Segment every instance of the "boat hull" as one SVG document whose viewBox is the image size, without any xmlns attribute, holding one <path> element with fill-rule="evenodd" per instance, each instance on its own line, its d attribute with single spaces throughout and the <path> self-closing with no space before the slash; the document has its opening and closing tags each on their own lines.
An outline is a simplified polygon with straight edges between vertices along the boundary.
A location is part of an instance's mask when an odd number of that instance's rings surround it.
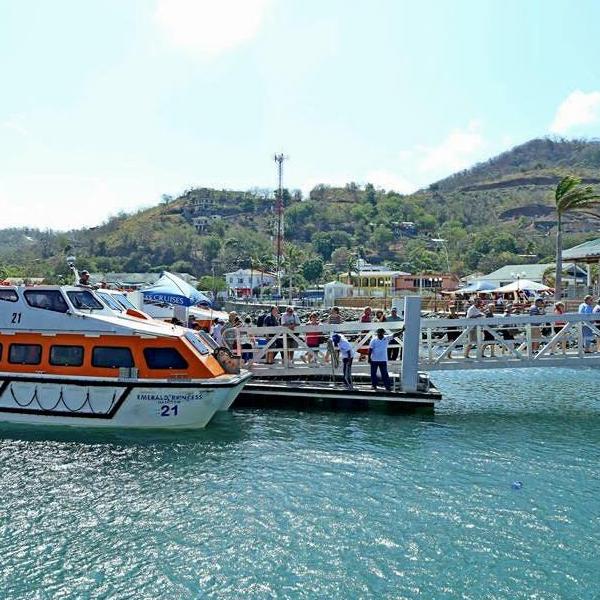
<svg viewBox="0 0 600 600">
<path fill-rule="evenodd" d="M 250 378 L 249 374 L 222 376 L 214 379 L 190 381 L 103 379 L 86 378 L 86 380 L 63 379 L 44 375 L 26 377 L 0 373 L 0 420 L 5 422 L 100 428 L 193 429 L 205 427 L 217 411 L 229 406 Z"/>
</svg>

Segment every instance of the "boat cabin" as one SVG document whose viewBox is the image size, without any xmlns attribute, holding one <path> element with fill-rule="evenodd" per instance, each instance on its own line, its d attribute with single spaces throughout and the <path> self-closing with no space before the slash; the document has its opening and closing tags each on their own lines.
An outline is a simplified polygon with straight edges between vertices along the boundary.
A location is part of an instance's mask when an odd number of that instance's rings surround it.
<svg viewBox="0 0 600 600">
<path fill-rule="evenodd" d="M 33 287 L 1 286 L 0 291 L 0 372 L 23 373 L 45 373 L 70 377 L 118 377 L 126 373 L 142 378 L 157 379 L 201 379 L 218 377 L 225 372 L 213 355 L 214 341 L 208 336 L 148 319 L 125 317 L 102 302 L 93 290 L 74 286 L 37 286 Z"/>
</svg>

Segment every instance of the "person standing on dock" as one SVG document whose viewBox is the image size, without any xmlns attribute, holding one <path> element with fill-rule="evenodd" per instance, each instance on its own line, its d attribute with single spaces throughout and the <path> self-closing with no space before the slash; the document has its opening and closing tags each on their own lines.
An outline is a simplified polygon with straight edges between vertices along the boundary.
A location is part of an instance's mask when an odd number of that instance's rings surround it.
<svg viewBox="0 0 600 600">
<path fill-rule="evenodd" d="M 340 334 L 335 334 L 330 338 L 337 350 L 338 348 L 342 359 L 343 369 L 343 378 L 344 386 L 348 389 L 353 389 L 352 378 L 352 365 L 354 354 L 354 350 L 352 346 L 344 336 Z"/>
<path fill-rule="evenodd" d="M 593 332 L 591 328 L 584 325 L 582 328 L 582 333 L 584 349 L 584 353 L 593 353 L 594 336 Z M 586 295 L 584 298 L 584 302 L 579 305 L 578 312 L 580 314 L 593 314 L 593 299 L 592 295 Z"/>
<path fill-rule="evenodd" d="M 388 360 L 393 361 L 398 360 L 400 350 L 400 346 L 397 340 L 393 340 L 390 344 L 388 350 Z M 391 308 L 391 314 L 386 317 L 386 322 L 398 322 L 402 320 L 398 315 L 396 306 Z"/>
<path fill-rule="evenodd" d="M 480 318 L 485 316 L 481 309 L 483 308 L 484 303 L 481 298 L 475 298 L 474 302 L 468 309 L 466 315 L 467 318 Z M 469 358 L 469 354 L 472 347 L 477 344 L 477 330 L 474 326 L 469 332 L 469 343 L 465 346 L 464 353 L 464 358 Z"/>
<path fill-rule="evenodd" d="M 287 306 L 285 313 L 281 317 L 281 325 L 286 327 L 293 331 L 296 327 L 302 325 L 298 316 L 294 311 L 293 306 Z M 298 341 L 293 336 L 287 336 L 287 346 L 292 349 L 287 351 L 289 367 L 293 367 L 294 352 L 293 348 L 298 348 Z"/>
<path fill-rule="evenodd" d="M 377 337 L 373 338 L 369 344 L 368 357 L 370 365 L 370 372 L 372 388 L 376 390 L 378 387 L 378 370 L 380 371 L 384 387 L 387 391 L 391 391 L 391 382 L 387 368 L 388 354 L 388 348 L 389 344 L 400 332 L 386 336 L 383 328 L 377 330 Z"/>
<path fill-rule="evenodd" d="M 340 312 L 340 308 L 336 306 L 334 306 L 331 310 L 328 317 L 328 323 L 331 324 L 341 324 L 343 321 L 343 319 Z"/>
<path fill-rule="evenodd" d="M 263 322 L 263 326 L 268 327 L 276 327 L 280 325 L 280 318 L 279 311 L 277 306 L 272 306 L 270 309 L 270 313 L 266 316 Z M 283 340 L 280 338 L 276 338 L 270 346 L 270 351 L 267 351 L 266 356 L 266 364 L 273 364 L 277 351 L 274 349 L 279 349 L 283 347 Z M 271 338 L 276 337 L 277 334 L 267 336 L 267 338 Z"/>
</svg>

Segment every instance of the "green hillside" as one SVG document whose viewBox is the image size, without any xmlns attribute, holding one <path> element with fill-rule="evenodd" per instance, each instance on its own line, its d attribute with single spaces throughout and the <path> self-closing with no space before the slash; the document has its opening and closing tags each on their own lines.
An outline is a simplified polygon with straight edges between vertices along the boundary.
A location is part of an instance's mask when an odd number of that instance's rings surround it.
<svg viewBox="0 0 600 600">
<path fill-rule="evenodd" d="M 558 179 L 568 173 L 579 175 L 590 183 L 600 185 L 600 142 L 535 139 L 409 196 L 350 183 L 343 187 L 316 186 L 305 199 L 300 192 L 284 192 L 285 216 L 286 264 L 302 274 L 299 283 L 309 283 L 345 270 L 358 253 L 366 259 L 409 271 L 450 269 L 461 274 L 474 271 L 487 272 L 507 263 L 546 261 L 553 256 L 554 214 L 551 195 Z M 0 229 L 0 274 L 58 277 L 65 272 L 65 255 L 75 253 L 81 265 L 93 271 L 143 271 L 168 269 L 202 275 L 251 265 L 269 267 L 272 262 L 275 225 L 272 191 L 231 191 L 196 188 L 171 201 L 167 196 L 161 205 L 129 215 L 121 214 L 94 228 L 60 233 L 30 229 Z M 565 240 L 567 245 L 597 236 L 599 220 L 587 214 L 568 217 Z"/>
</svg>

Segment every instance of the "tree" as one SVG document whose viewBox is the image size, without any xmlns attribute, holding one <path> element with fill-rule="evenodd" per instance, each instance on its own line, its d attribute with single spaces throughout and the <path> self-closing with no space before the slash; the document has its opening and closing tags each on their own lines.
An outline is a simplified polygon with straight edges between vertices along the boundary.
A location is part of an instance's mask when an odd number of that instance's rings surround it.
<svg viewBox="0 0 600 600">
<path fill-rule="evenodd" d="M 555 291 L 555 301 L 560 301 L 562 294 L 562 220 L 565 213 L 576 210 L 583 210 L 597 203 L 600 197 L 591 186 L 582 186 L 580 178 L 570 175 L 568 175 L 559 182 L 555 190 L 554 196 L 557 215 L 556 250 Z"/>
<path fill-rule="evenodd" d="M 350 252 L 347 248 L 343 247 L 342 248 L 338 248 L 332 252 L 331 257 L 331 261 L 334 267 L 338 271 L 344 270 L 348 262 L 348 257 L 350 256 Z"/>
<path fill-rule="evenodd" d="M 286 267 L 286 273 L 288 278 L 289 288 L 289 301 L 292 302 L 292 296 L 293 282 L 299 268 L 304 259 L 304 255 L 301 249 L 291 244 L 286 244 L 284 250 L 284 259 Z"/>
<path fill-rule="evenodd" d="M 322 259 L 318 257 L 314 257 L 307 260 L 302 264 L 302 273 L 304 277 L 308 282 L 313 283 L 317 282 L 321 277 L 323 273 L 324 268 L 324 264 Z"/>
<path fill-rule="evenodd" d="M 377 202 L 376 192 L 374 187 L 372 183 L 367 183 L 365 187 L 365 198 L 366 202 L 367 202 L 373 206 L 375 206 Z"/>
<path fill-rule="evenodd" d="M 197 288 L 199 290 L 211 290 L 215 293 L 221 291 L 227 291 L 227 285 L 225 280 L 223 277 L 217 276 L 206 275 L 201 277 L 198 281 Z"/>
<path fill-rule="evenodd" d="M 321 255 L 324 260 L 330 260 L 332 252 L 335 246 L 330 233 L 326 232 L 316 232 L 312 237 L 311 241 L 314 251 Z"/>
</svg>

